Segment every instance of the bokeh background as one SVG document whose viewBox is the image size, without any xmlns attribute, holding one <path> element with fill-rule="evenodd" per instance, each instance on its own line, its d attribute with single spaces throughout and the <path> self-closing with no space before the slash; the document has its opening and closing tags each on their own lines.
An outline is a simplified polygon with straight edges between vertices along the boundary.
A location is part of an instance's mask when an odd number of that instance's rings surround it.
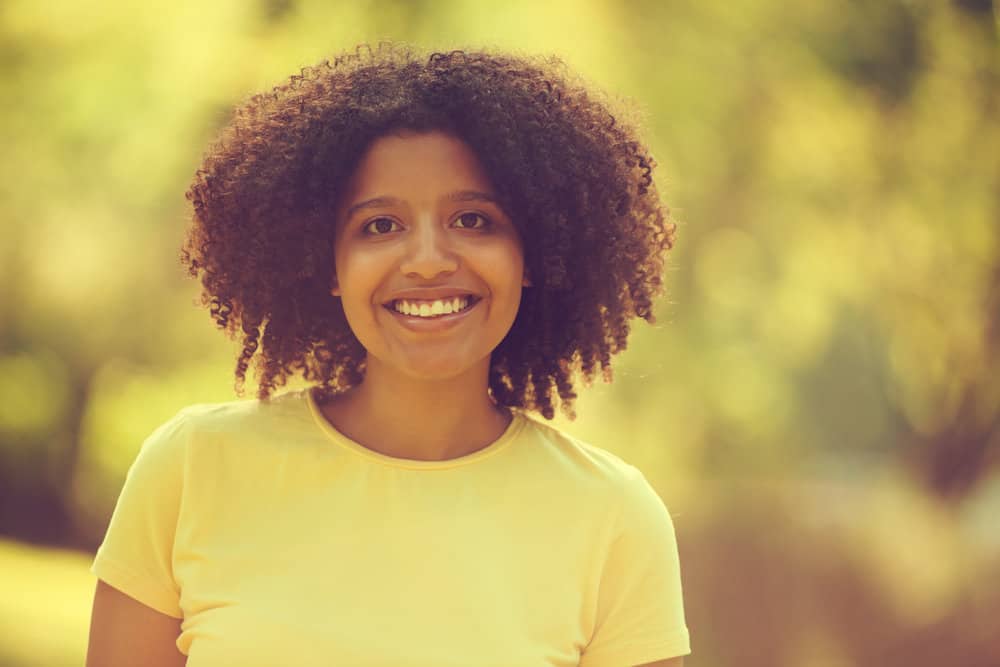
<svg viewBox="0 0 1000 667">
<path fill-rule="evenodd" d="M 232 400 L 236 346 L 215 329 L 176 259 L 189 212 L 183 194 L 204 150 L 237 102 L 357 43 L 391 38 L 441 50 L 477 46 L 559 55 L 597 87 L 639 104 L 658 169 L 658 184 L 680 228 L 655 326 L 637 325 L 628 351 L 620 357 L 614 383 L 585 390 L 576 421 L 559 424 L 642 468 L 676 519 L 693 652 L 687 664 L 707 667 L 995 666 L 1000 664 L 1000 63 L 997 9 L 990 0 L 905 0 L 561 1 L 218 0 L 78 1 L 5 0 L 0 11 L 0 664 L 19 667 L 81 665 L 84 657 L 94 579 L 87 571 L 128 468 L 145 436 L 186 404 Z"/>
</svg>

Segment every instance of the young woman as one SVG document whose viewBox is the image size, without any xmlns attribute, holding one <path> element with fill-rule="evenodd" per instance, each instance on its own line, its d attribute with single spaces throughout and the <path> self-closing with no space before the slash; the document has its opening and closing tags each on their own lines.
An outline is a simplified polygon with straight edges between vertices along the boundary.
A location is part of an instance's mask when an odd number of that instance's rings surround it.
<svg viewBox="0 0 1000 667">
<path fill-rule="evenodd" d="M 662 502 L 635 466 L 546 425 L 558 406 L 571 415 L 575 381 L 609 374 L 611 356 L 625 347 L 631 318 L 649 319 L 674 231 L 651 180 L 653 161 L 632 128 L 556 61 L 465 51 L 423 57 L 387 44 L 311 69 L 241 107 L 205 160 L 189 192 L 194 221 L 182 255 L 218 325 L 244 342 L 236 371 L 239 392 L 255 354 L 261 382 L 256 400 L 189 406 L 150 435 L 132 466 L 92 572 L 98 576 L 88 658 L 89 667 L 127 665 L 568 666 L 679 665 L 689 650 L 673 524 Z M 272 392 L 294 373 L 312 383 L 307 390 Z"/>
</svg>

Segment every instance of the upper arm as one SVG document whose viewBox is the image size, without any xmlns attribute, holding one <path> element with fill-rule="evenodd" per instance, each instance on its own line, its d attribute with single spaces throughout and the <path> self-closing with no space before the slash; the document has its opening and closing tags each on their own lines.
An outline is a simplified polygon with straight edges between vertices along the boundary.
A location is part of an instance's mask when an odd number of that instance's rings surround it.
<svg viewBox="0 0 1000 667">
<path fill-rule="evenodd" d="M 636 667 L 683 667 L 684 656 L 672 658 L 644 664 Z"/>
<path fill-rule="evenodd" d="M 149 667 L 184 667 L 187 658 L 177 648 L 176 641 L 181 632 L 181 620 L 156 611 L 121 592 L 99 579 L 94 597 L 86 667 L 127 667 L 139 664 Z"/>
</svg>

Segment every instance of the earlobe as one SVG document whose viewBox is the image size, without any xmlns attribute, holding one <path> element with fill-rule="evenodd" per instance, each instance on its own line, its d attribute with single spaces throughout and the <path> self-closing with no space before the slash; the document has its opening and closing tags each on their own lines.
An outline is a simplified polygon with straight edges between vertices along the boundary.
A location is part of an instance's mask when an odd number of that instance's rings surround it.
<svg viewBox="0 0 1000 667">
<path fill-rule="evenodd" d="M 526 271 L 525 273 L 522 280 L 522 286 L 525 287 L 531 287 L 532 283 Z"/>
</svg>

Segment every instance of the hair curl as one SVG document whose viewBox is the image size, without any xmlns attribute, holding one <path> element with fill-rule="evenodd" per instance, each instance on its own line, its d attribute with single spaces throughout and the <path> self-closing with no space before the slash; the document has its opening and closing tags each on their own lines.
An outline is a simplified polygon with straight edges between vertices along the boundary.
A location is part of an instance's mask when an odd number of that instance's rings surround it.
<svg viewBox="0 0 1000 667">
<path fill-rule="evenodd" d="M 575 374 L 589 385 L 598 369 L 611 381 L 611 356 L 625 349 L 633 316 L 653 322 L 652 299 L 661 292 L 664 255 L 672 246 L 675 229 L 651 179 L 655 163 L 632 125 L 569 72 L 559 58 L 456 51 L 419 56 L 406 47 L 383 43 L 374 50 L 367 46 L 305 69 L 268 93 L 253 96 L 239 108 L 205 156 L 186 195 L 193 205 L 193 219 L 180 254 L 182 263 L 202 284 L 201 302 L 231 339 L 242 333 L 242 349 L 235 369 L 237 395 L 242 395 L 247 369 L 258 348 L 259 398 L 265 400 L 294 373 L 319 385 L 322 397 L 345 391 L 364 379 L 365 351 L 348 326 L 340 300 L 329 295 L 333 269 L 333 228 L 331 213 L 348 179 L 373 140 L 394 130 L 443 130 L 458 136 L 474 150 L 494 185 L 500 203 L 520 231 L 532 287 L 526 289 L 513 327 L 492 354 L 488 388 L 498 405 L 536 411 L 552 419 L 556 393 L 563 411 L 572 418 Z"/>
</svg>

